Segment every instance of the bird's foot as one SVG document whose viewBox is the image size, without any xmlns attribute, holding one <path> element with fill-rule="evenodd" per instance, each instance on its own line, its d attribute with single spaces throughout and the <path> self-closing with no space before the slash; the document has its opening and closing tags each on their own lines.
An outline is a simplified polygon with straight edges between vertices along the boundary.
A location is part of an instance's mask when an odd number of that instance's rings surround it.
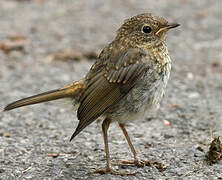
<svg viewBox="0 0 222 180">
<path fill-rule="evenodd" d="M 150 164 L 150 162 L 145 160 L 137 159 L 132 161 L 126 160 L 121 160 L 113 164 L 116 165 L 136 165 L 138 167 L 144 167 Z"/>
<path fill-rule="evenodd" d="M 162 172 L 166 170 L 168 166 L 169 165 L 165 163 L 161 163 L 157 161 L 148 160 L 144 160 L 138 159 L 133 161 L 125 160 L 119 160 L 118 162 L 114 163 L 111 164 L 115 165 L 136 165 L 138 167 L 142 167 L 149 166 L 157 168 L 160 172 Z"/>
<path fill-rule="evenodd" d="M 92 173 L 107 174 L 118 175 L 124 176 L 135 175 L 136 173 L 135 172 L 131 172 L 123 171 L 125 172 L 117 171 L 116 171 L 110 168 L 101 168 L 103 169 L 90 170 L 91 174 Z"/>
</svg>

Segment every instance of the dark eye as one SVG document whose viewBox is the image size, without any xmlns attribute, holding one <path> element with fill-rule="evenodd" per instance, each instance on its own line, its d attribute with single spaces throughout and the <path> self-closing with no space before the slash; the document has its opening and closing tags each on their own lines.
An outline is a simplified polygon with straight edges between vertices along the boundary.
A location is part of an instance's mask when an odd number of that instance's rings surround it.
<svg viewBox="0 0 222 180">
<path fill-rule="evenodd" d="M 150 26 L 145 25 L 145 26 L 142 27 L 142 31 L 147 34 L 151 32 L 152 30 Z"/>
</svg>

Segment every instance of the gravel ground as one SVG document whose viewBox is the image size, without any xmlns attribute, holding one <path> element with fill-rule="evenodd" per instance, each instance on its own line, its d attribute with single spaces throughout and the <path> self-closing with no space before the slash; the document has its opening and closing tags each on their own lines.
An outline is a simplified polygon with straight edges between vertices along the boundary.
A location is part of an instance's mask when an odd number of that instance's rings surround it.
<svg viewBox="0 0 222 180">
<path fill-rule="evenodd" d="M 103 150 L 103 140 L 101 134 L 101 121 L 95 122 L 70 143 L 69 139 L 78 123 L 75 111 L 73 114 L 72 108 L 61 101 L 53 102 L 22 108 L 5 113 L 0 112 L 0 179 L 139 179 L 222 179 L 222 160 L 210 166 L 205 163 L 205 156 L 213 137 L 222 136 L 222 43 L 221 0 L 167 0 L 163 1 L 139 0 L 120 1 L 108 0 L 93 0 L 89 1 L 77 0 L 16 0 L 0 0 L 0 47 L 4 50 L 0 50 L 0 109 L 8 103 L 17 99 L 62 86 L 80 78 L 85 74 L 94 60 L 84 57 L 77 61 L 59 61 L 54 58 L 55 53 L 68 48 L 72 48 L 86 52 L 94 52 L 99 53 L 105 45 L 113 39 L 116 30 L 122 23 L 125 18 L 144 12 L 151 12 L 164 17 L 170 21 L 180 23 L 181 27 L 169 33 L 167 42 L 173 62 L 173 68 L 165 97 L 159 110 L 137 124 L 129 124 L 127 128 L 140 157 L 166 164 L 167 168 L 161 172 L 157 168 L 148 166 L 143 168 L 131 167 L 114 167 L 121 171 L 126 169 L 138 173 L 134 176 L 124 177 L 120 176 L 92 174 L 88 170 L 105 166 L 105 154 Z M 109 135 L 111 156 L 113 161 L 120 159 L 132 159 L 129 149 L 120 130 L 116 124 L 112 124 Z"/>
</svg>

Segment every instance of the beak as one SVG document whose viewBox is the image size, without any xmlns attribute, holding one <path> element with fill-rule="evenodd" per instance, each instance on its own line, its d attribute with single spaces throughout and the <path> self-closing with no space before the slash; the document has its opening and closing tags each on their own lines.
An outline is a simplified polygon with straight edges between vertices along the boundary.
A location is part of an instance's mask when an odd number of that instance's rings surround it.
<svg viewBox="0 0 222 180">
<path fill-rule="evenodd" d="M 166 32 L 170 29 L 176 28 L 177 27 L 181 25 L 176 23 L 170 23 L 172 24 L 168 24 L 164 27 L 159 29 L 155 34 L 158 35 L 162 32 Z"/>
</svg>

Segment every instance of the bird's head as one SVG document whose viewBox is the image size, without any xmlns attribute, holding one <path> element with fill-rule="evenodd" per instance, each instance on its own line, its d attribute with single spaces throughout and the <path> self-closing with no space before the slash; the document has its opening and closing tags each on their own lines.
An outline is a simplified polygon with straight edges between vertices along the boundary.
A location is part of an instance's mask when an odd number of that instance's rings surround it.
<svg viewBox="0 0 222 180">
<path fill-rule="evenodd" d="M 122 44 L 134 47 L 138 47 L 142 46 L 151 47 L 159 44 L 164 41 L 165 41 L 166 37 L 167 31 L 171 29 L 179 26 L 179 24 L 175 23 L 169 24 L 165 19 L 161 17 L 155 16 L 149 13 L 143 13 L 145 14 L 140 14 L 124 21 L 124 24 L 118 29 L 117 33 L 116 40 L 120 40 L 118 41 L 123 43 Z"/>
</svg>

